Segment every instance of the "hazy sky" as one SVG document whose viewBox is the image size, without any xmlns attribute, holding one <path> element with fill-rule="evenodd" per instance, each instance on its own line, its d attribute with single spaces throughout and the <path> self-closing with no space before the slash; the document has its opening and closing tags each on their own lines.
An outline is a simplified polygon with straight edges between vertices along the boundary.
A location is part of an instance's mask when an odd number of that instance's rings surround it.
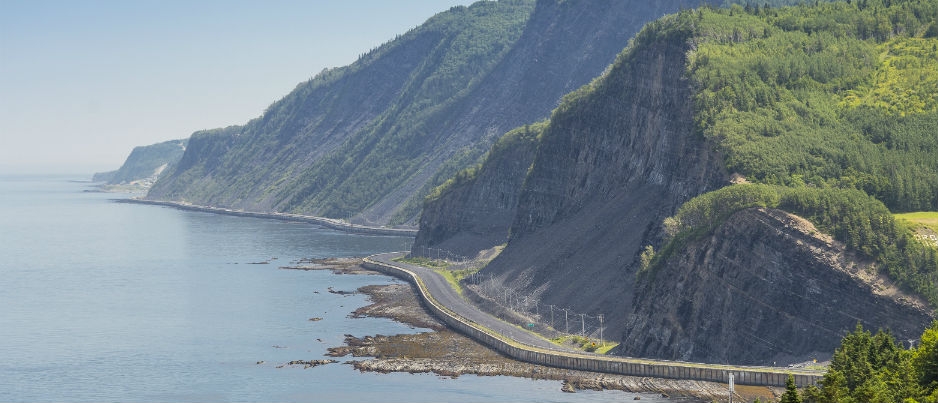
<svg viewBox="0 0 938 403">
<path fill-rule="evenodd" d="M 87 173 L 117 169 L 135 146 L 188 137 L 193 131 L 244 123 L 260 115 L 266 107 L 326 67 L 346 66 L 369 50 L 418 25 L 435 14 L 457 4 L 471 4 L 472 0 L 257 0 L 253 1 L 205 0 L 59 0 L 0 0 L 0 173 L 45 172 Z"/>
</svg>

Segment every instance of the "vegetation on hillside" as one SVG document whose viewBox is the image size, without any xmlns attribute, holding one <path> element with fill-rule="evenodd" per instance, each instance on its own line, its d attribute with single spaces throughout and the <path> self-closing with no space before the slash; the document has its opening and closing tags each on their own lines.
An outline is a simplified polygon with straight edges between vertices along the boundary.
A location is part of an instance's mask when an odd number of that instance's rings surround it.
<svg viewBox="0 0 938 403">
<path fill-rule="evenodd" d="M 440 136 L 429 128 L 439 127 L 439 111 L 463 98 L 485 73 L 489 71 L 520 35 L 533 5 L 529 0 L 481 2 L 468 7 L 455 7 L 448 12 L 436 15 L 419 28 L 444 38 L 428 58 L 432 62 L 418 70 L 410 85 L 404 89 L 395 105 L 346 142 L 337 151 L 318 161 L 303 175 L 309 179 L 297 181 L 308 184 L 292 197 L 293 202 L 285 209 L 297 211 L 316 211 L 325 216 L 341 216 L 348 211 L 363 211 L 374 198 L 370 194 L 385 194 L 419 172 L 424 155 Z M 490 144 L 483 144 L 465 149 L 456 155 L 457 161 L 437 175 L 439 181 L 426 186 L 426 191 L 443 182 L 460 168 L 478 161 Z M 416 214 L 417 204 L 408 209 L 410 215 Z M 401 216 L 396 221 L 410 218 Z"/>
<path fill-rule="evenodd" d="M 482 159 L 485 160 L 497 160 L 503 153 L 513 151 L 515 145 L 521 143 L 531 143 L 536 141 L 548 124 L 547 120 L 531 124 L 525 125 L 510 131 L 498 139 L 491 149 Z M 461 170 L 431 191 L 426 198 L 427 202 L 437 199 L 451 189 L 455 188 L 470 182 L 474 179 L 484 163 L 480 163 Z"/>
<path fill-rule="evenodd" d="M 720 225 L 732 214 L 742 209 L 758 207 L 777 208 L 805 218 L 815 224 L 820 231 L 830 234 L 849 248 L 875 261 L 880 271 L 891 277 L 904 289 L 924 296 L 933 306 L 938 306 L 938 248 L 918 240 L 905 222 L 895 219 L 883 203 L 860 190 L 804 187 L 756 184 L 738 184 L 701 195 L 685 203 L 675 215 L 664 220 L 664 227 L 671 240 L 655 257 L 652 266 L 659 263 L 688 243 L 705 235 Z"/>
<path fill-rule="evenodd" d="M 753 207 L 778 208 L 803 217 L 856 252 L 874 260 L 880 269 L 907 290 L 921 294 L 934 306 L 938 306 L 938 250 L 917 238 L 907 222 L 895 219 L 890 211 L 938 210 L 938 34 L 938 0 L 864 0 L 782 8 L 734 6 L 728 9 L 701 9 L 674 16 L 672 26 L 662 23 L 658 31 L 676 31 L 693 27 L 695 47 L 689 54 L 688 73 L 697 87 L 695 103 L 698 131 L 716 145 L 725 158 L 729 171 L 737 173 L 758 184 L 730 186 L 692 199 L 663 224 L 671 240 L 656 256 L 652 266 L 693 239 L 711 231 L 737 210 Z"/>
<path fill-rule="evenodd" d="M 820 382 L 820 387 L 806 387 L 795 401 L 807 403 L 841 403 L 938 402 L 938 322 L 934 322 L 917 341 L 896 340 L 889 332 L 878 331 L 875 335 L 858 325 L 855 331 L 845 336 L 834 354 L 828 371 Z M 915 348 L 905 349 L 908 342 L 916 342 Z"/>
<path fill-rule="evenodd" d="M 191 147 L 187 162 L 157 183 L 147 197 L 158 199 L 185 200 L 199 204 L 264 211 L 294 212 L 339 218 L 357 214 L 354 219 L 379 224 L 386 223 L 392 213 L 399 212 L 395 223 L 409 222 L 418 215 L 422 196 L 464 167 L 475 164 L 496 138 L 482 134 L 492 122 L 471 122 L 484 126 L 467 133 L 464 115 L 452 112 L 485 96 L 474 92 L 517 43 L 534 9 L 535 0 L 506 0 L 453 7 L 432 17 L 423 24 L 366 53 L 350 66 L 324 70 L 267 108 L 263 115 L 247 123 L 237 133 L 192 135 L 198 147 Z M 399 205 L 419 194 L 416 201 L 398 211 Z"/>
<path fill-rule="evenodd" d="M 914 212 L 912 213 L 894 214 L 895 218 L 906 222 L 915 230 L 922 230 L 920 235 L 929 235 L 927 240 L 935 241 L 935 245 L 938 246 L 938 212 Z M 924 234 L 928 231 L 932 232 L 933 234 Z M 932 236 L 934 233 L 935 237 Z"/>
<path fill-rule="evenodd" d="M 735 6 L 728 9 L 703 9 L 693 12 L 697 46 L 689 56 L 688 73 L 697 84 L 696 117 L 700 132 L 718 145 L 726 157 L 728 168 L 756 182 L 794 186 L 808 185 L 823 188 L 853 188 L 863 190 L 896 211 L 938 210 L 938 93 L 938 49 L 938 2 L 915 0 L 863 0 L 784 8 L 746 7 Z"/>
<path fill-rule="evenodd" d="M 171 167 L 180 160 L 185 150 L 188 139 L 162 142 L 146 146 L 139 146 L 134 148 L 129 156 L 118 170 L 108 173 L 106 182 L 110 184 L 120 184 L 155 177 L 158 169 L 164 166 Z"/>
</svg>

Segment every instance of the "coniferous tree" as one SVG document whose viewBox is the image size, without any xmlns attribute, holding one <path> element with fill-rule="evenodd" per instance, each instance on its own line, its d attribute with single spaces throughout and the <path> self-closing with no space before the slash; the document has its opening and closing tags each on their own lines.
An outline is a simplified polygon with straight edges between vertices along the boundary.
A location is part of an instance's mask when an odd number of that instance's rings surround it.
<svg viewBox="0 0 938 403">
<path fill-rule="evenodd" d="M 791 374 L 789 374 L 786 383 L 786 390 L 781 397 L 779 401 L 781 403 L 802 403 L 802 400 L 798 393 L 795 383 L 794 376 Z"/>
</svg>

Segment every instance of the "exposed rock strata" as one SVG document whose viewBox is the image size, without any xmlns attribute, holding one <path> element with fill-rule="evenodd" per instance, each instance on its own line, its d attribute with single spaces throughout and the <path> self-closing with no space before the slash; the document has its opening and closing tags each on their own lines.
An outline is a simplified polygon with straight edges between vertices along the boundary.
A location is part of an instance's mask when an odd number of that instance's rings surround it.
<svg viewBox="0 0 938 403">
<path fill-rule="evenodd" d="M 869 263 L 856 259 L 841 244 L 821 234 L 807 221 L 779 210 L 749 209 L 738 212 L 708 236 L 690 244 L 642 277 L 635 295 L 635 310 L 628 322 L 619 352 L 628 355 L 680 360 L 762 364 L 783 363 L 829 357 L 845 334 L 861 322 L 867 329 L 889 328 L 900 342 L 918 337 L 931 320 L 925 303 L 898 290 L 883 276 L 869 275 Z"/>
<path fill-rule="evenodd" d="M 684 62 L 689 46 L 686 33 L 680 33 L 652 38 L 620 56 L 615 66 L 593 85 L 592 92 L 571 94 L 565 104 L 555 112 L 541 139 L 533 165 L 525 180 L 512 226 L 510 244 L 484 271 L 514 288 L 549 304 L 591 314 L 604 314 L 607 320 L 606 335 L 614 336 L 623 330 L 631 304 L 639 251 L 646 245 L 658 243 L 657 224 L 689 198 L 722 185 L 727 181 L 722 160 L 694 130 L 691 82 L 685 77 Z"/>
<path fill-rule="evenodd" d="M 605 315 L 606 337 L 623 340 L 617 353 L 644 357 L 741 364 L 788 364 L 830 354 L 843 336 L 859 322 L 869 329 L 888 328 L 902 340 L 916 337 L 933 316 L 922 304 L 899 292 L 882 277 L 867 274 L 868 263 L 857 261 L 841 246 L 804 225 L 804 220 L 770 211 L 742 213 L 711 236 L 676 253 L 652 276 L 640 275 L 640 255 L 647 245 L 660 251 L 665 241 L 660 224 L 686 200 L 729 183 L 722 156 L 698 132 L 694 118 L 694 86 L 686 76 L 686 55 L 694 49 L 692 27 L 671 27 L 664 21 L 657 35 L 641 35 L 602 78 L 565 98 L 540 137 L 531 169 L 524 176 L 505 250 L 481 272 L 495 283 L 511 287 L 511 293 L 587 315 Z M 504 214 L 476 201 L 511 180 L 485 173 L 485 165 L 474 183 L 468 183 L 427 206 L 432 213 L 474 210 Z M 441 214 L 428 217 L 427 228 L 461 228 L 447 238 L 453 243 L 488 218 Z M 444 237 L 427 237 L 445 245 Z"/>
<path fill-rule="evenodd" d="M 420 229 L 412 249 L 419 255 L 429 247 L 446 250 L 462 256 L 472 257 L 481 251 L 507 242 L 509 228 L 515 214 L 523 182 L 533 160 L 537 145 L 535 133 L 526 133 L 527 129 L 523 127 L 522 132 L 509 134 L 499 141 L 495 148 L 473 178 L 466 180 L 458 180 L 437 200 L 430 201 L 425 204 L 420 221 Z"/>
</svg>

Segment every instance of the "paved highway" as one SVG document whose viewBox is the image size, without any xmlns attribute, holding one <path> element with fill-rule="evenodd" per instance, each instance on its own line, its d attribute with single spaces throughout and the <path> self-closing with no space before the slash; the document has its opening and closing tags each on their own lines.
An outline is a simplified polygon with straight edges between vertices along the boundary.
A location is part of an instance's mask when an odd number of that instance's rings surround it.
<svg viewBox="0 0 938 403">
<path fill-rule="evenodd" d="M 392 260 L 405 255 L 399 252 L 371 256 L 370 259 L 384 264 L 404 268 L 416 274 L 426 286 L 430 294 L 437 302 L 456 314 L 466 319 L 523 344 L 544 349 L 559 351 L 579 351 L 560 346 L 534 333 L 503 321 L 481 310 L 467 301 L 454 290 L 443 276 L 429 268 L 395 261 Z"/>
<path fill-rule="evenodd" d="M 789 374 L 794 374 L 796 383 L 801 386 L 814 385 L 822 378 L 824 371 L 788 368 L 777 368 L 681 362 L 590 354 L 556 345 L 531 332 L 502 321 L 480 310 L 460 296 L 443 277 L 429 268 L 393 261 L 404 253 L 391 253 L 366 257 L 366 263 L 382 271 L 403 274 L 408 278 L 415 276 L 422 298 L 429 301 L 430 310 L 436 312 L 449 325 L 477 338 L 485 344 L 513 358 L 532 363 L 566 368 L 626 375 L 722 382 L 727 382 L 733 373 L 738 384 L 778 386 L 784 386 Z"/>
</svg>

